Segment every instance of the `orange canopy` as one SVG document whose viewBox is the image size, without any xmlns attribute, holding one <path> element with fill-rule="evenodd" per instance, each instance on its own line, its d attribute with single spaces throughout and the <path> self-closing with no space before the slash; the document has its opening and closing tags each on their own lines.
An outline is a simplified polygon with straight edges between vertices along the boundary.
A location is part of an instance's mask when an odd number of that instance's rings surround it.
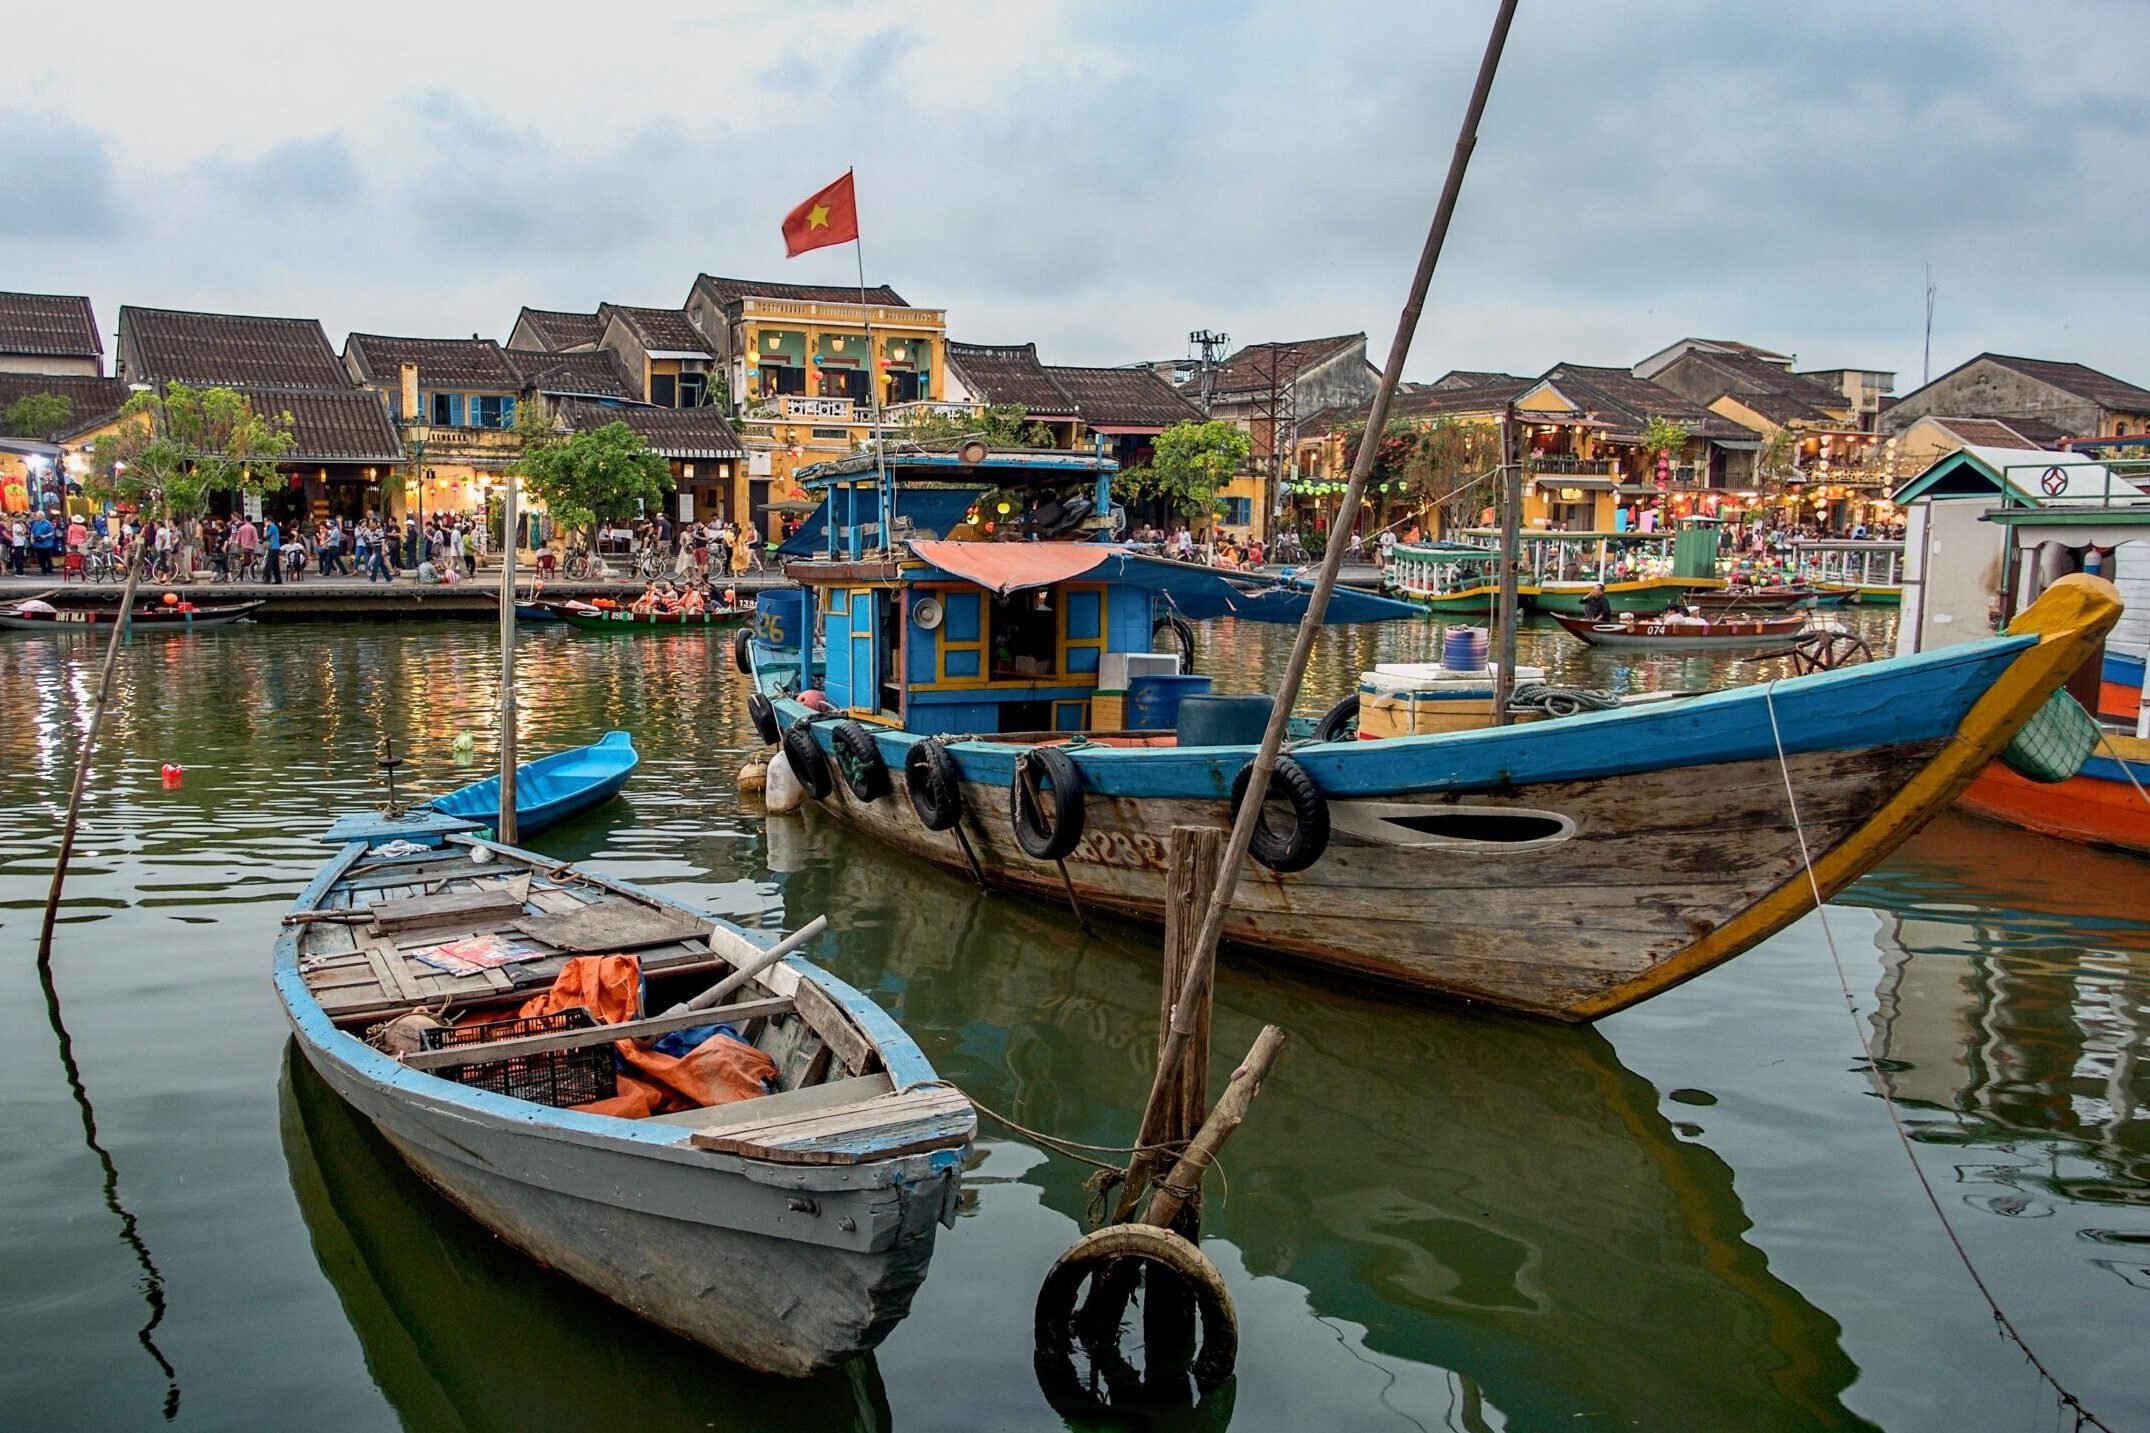
<svg viewBox="0 0 2150 1433">
<path fill-rule="evenodd" d="M 1096 544 L 1056 543 L 970 543 L 941 540 L 914 540 L 909 546 L 917 556 L 936 567 L 1004 596 L 1019 590 L 1053 585 L 1086 574 L 1109 558 L 1122 555 L 1118 549 Z"/>
</svg>

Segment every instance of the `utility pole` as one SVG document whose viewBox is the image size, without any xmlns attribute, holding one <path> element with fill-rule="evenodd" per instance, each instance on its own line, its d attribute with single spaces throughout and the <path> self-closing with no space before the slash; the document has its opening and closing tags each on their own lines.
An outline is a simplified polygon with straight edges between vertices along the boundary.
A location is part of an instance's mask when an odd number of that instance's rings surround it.
<svg viewBox="0 0 2150 1433">
<path fill-rule="evenodd" d="M 1929 262 L 1925 267 L 1925 285 L 1924 294 L 1925 306 L 1924 349 L 1922 361 L 1922 387 L 1931 382 L 1931 340 L 1937 288 L 1933 281 L 1931 266 Z"/>
</svg>

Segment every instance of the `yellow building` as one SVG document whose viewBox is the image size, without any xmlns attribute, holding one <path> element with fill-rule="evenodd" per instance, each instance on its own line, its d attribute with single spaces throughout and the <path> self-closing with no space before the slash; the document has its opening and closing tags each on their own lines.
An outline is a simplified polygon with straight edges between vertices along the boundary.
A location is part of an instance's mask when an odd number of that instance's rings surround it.
<svg viewBox="0 0 2150 1433">
<path fill-rule="evenodd" d="M 741 478 L 741 510 L 754 513 L 768 535 L 776 535 L 770 504 L 804 497 L 791 476 L 799 469 L 871 447 L 875 399 L 889 428 L 898 427 L 911 405 L 946 401 L 945 311 L 911 307 L 888 285 L 858 288 L 763 282 L 703 275 L 697 277 L 684 306 L 689 319 L 713 348 L 731 396 L 747 458 Z"/>
</svg>

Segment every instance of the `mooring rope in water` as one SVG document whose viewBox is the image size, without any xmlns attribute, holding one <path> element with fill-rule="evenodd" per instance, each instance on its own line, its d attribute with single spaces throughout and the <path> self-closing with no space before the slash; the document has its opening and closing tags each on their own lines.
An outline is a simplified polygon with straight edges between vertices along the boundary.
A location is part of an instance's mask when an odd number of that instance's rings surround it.
<svg viewBox="0 0 2150 1433">
<path fill-rule="evenodd" d="M 2082 1404 L 2034 1351 L 2004 1311 L 1974 1263 L 1918 1159 L 1894 1099 L 1880 1076 L 1880 1067 L 1861 1019 L 1842 958 L 1830 927 L 1790 773 L 1774 703 L 1775 680 L 1764 685 L 1765 704 L 1770 718 L 1773 740 L 1802 861 L 1818 917 L 1853 1028 L 1864 1057 L 1868 1080 L 1880 1099 L 1921 1190 L 1957 1256 L 1987 1306 L 1999 1331 L 2020 1350 L 2035 1371 L 2076 1419 L 2078 1429 L 2087 1426 L 2109 1433 L 2116 1431 Z"/>
</svg>

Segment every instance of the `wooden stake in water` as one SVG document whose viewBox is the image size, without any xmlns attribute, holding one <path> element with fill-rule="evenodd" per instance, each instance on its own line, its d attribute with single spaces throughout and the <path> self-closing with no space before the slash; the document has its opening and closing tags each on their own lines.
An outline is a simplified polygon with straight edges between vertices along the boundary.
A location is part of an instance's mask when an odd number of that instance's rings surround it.
<svg viewBox="0 0 2150 1433">
<path fill-rule="evenodd" d="M 517 551 L 517 477 L 510 473 L 504 486 L 503 511 L 503 567 L 500 591 L 500 631 L 502 655 L 501 694 L 501 763 L 496 836 L 503 844 L 514 845 L 517 840 L 516 742 L 515 665 L 515 622 Z"/>
<path fill-rule="evenodd" d="M 1500 727 L 1511 723 L 1509 707 L 1514 688 L 1517 657 L 1519 600 L 1517 567 L 1519 560 L 1521 485 L 1521 462 L 1513 402 L 1507 405 L 1502 421 L 1501 512 L 1501 550 L 1498 601 L 1499 652 L 1495 699 L 1495 721 Z"/>
</svg>

